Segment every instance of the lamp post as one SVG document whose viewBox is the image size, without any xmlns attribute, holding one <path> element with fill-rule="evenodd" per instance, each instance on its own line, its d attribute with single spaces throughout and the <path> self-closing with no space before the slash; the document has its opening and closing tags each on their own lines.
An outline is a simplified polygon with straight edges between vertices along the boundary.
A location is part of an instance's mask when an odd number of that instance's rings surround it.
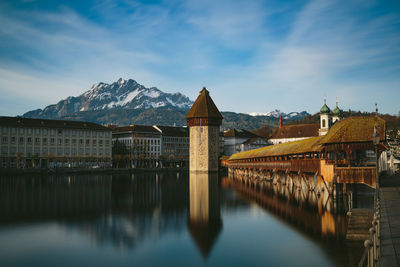
<svg viewBox="0 0 400 267">
<path fill-rule="evenodd" d="M 377 128 L 375 123 L 374 130 L 374 132 L 372 136 L 372 141 L 375 148 L 376 162 L 376 199 L 380 198 L 379 197 L 379 172 L 378 168 L 379 166 L 378 147 L 380 141 L 380 137 L 378 131 L 377 133 Z"/>
</svg>

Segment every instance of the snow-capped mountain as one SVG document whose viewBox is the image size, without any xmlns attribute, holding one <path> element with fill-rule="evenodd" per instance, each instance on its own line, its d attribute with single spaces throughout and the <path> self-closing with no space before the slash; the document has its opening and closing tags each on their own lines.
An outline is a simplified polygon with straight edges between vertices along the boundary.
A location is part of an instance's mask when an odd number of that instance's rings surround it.
<svg viewBox="0 0 400 267">
<path fill-rule="evenodd" d="M 284 113 L 277 109 L 274 110 L 269 112 L 263 113 L 259 112 L 255 112 L 245 113 L 251 116 L 264 116 L 272 118 L 279 118 L 281 115 L 283 119 L 288 120 L 292 120 L 301 119 L 310 114 L 305 111 L 300 112 L 296 112 Z"/>
<path fill-rule="evenodd" d="M 116 108 L 121 109 L 132 109 L 169 108 L 173 108 L 186 110 L 190 108 L 193 103 L 189 98 L 180 93 L 176 93 L 172 94 L 163 92 L 155 87 L 147 88 L 131 79 L 125 80 L 121 78 L 116 82 L 109 84 L 101 82 L 93 85 L 90 89 L 81 95 L 76 97 L 71 96 L 61 101 L 56 104 L 47 106 L 44 110 L 39 109 L 28 112 L 23 115 L 24 117 L 47 118 L 57 118 L 78 112 L 87 111 L 92 111 L 107 110 Z"/>
</svg>

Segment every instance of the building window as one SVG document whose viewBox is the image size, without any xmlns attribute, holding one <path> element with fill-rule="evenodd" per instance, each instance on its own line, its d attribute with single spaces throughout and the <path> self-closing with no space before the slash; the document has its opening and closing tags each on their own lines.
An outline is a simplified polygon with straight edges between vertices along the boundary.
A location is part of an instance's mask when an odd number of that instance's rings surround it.
<svg viewBox="0 0 400 267">
<path fill-rule="evenodd" d="M 83 143 L 83 139 L 79 139 L 79 144 L 82 145 Z"/>
<path fill-rule="evenodd" d="M 26 150 L 26 154 L 28 157 L 32 156 L 32 147 L 27 147 Z"/>
<path fill-rule="evenodd" d="M 57 155 L 60 156 L 62 155 L 62 149 L 63 148 L 59 147 L 57 149 Z"/>
<path fill-rule="evenodd" d="M 62 143 L 62 139 L 58 139 L 58 145 L 61 145 Z"/>
<path fill-rule="evenodd" d="M 322 128 L 325 128 L 326 126 L 326 122 L 324 118 L 322 121 Z"/>
<path fill-rule="evenodd" d="M 35 135 L 40 135 L 40 129 L 36 128 L 38 129 L 35 129 Z"/>
<path fill-rule="evenodd" d="M 86 133 L 86 137 L 90 137 L 90 131 L 87 130 Z"/>
<path fill-rule="evenodd" d="M 43 138 L 43 143 L 46 144 L 47 142 L 47 138 Z"/>
<path fill-rule="evenodd" d="M 8 147 L 4 146 L 2 147 L 1 148 L 1 154 L 7 156 L 8 152 Z"/>
<path fill-rule="evenodd" d="M 50 135 L 54 136 L 55 134 L 55 130 L 53 129 L 50 130 Z"/>
<path fill-rule="evenodd" d="M 64 150 L 65 154 L 68 155 L 69 155 L 70 150 L 67 146 Z"/>
<path fill-rule="evenodd" d="M 42 150 L 42 155 L 47 155 L 47 147 L 43 147 Z"/>
<path fill-rule="evenodd" d="M 64 131 L 65 135 L 65 136 L 69 136 L 69 132 L 70 133 L 69 129 L 65 129 L 65 133 Z"/>
<path fill-rule="evenodd" d="M 8 142 L 8 138 L 6 137 L 2 137 L 2 143 L 7 143 Z"/>
<path fill-rule="evenodd" d="M 80 148 L 79 150 L 79 154 L 82 155 L 83 155 L 83 148 Z"/>
<path fill-rule="evenodd" d="M 107 145 L 109 145 L 109 140 L 106 140 L 105 143 Z"/>
<path fill-rule="evenodd" d="M 24 128 L 19 128 L 19 133 L 20 135 L 24 134 Z"/>
<path fill-rule="evenodd" d="M 15 135 L 16 133 L 16 128 L 11 128 L 11 134 Z"/>
<path fill-rule="evenodd" d="M 87 139 L 85 143 L 86 143 L 87 147 L 90 143 L 90 140 Z"/>
<path fill-rule="evenodd" d="M 72 144 L 76 144 L 76 139 L 72 139 Z"/>
<path fill-rule="evenodd" d="M 105 131 L 105 137 L 109 137 L 110 135 L 111 134 L 107 131 L 106 133 Z"/>
<path fill-rule="evenodd" d="M 96 145 L 96 140 L 93 140 L 93 145 Z"/>
<path fill-rule="evenodd" d="M 103 144 L 103 140 L 99 140 L 99 145 L 102 146 Z"/>
<path fill-rule="evenodd" d="M 87 155 L 91 154 L 90 153 L 90 149 L 88 148 L 86 148 L 85 153 Z"/>
<path fill-rule="evenodd" d="M 55 149 L 56 148 L 52 147 L 50 149 L 50 154 L 54 155 L 55 153 Z"/>
<path fill-rule="evenodd" d="M 40 138 L 35 138 L 35 144 L 39 144 L 40 142 Z"/>
<path fill-rule="evenodd" d="M 51 144 L 54 144 L 55 142 L 55 138 L 51 138 L 50 141 Z"/>
<path fill-rule="evenodd" d="M 97 136 L 97 132 L 95 131 L 93 131 L 93 137 L 96 137 Z"/>
<path fill-rule="evenodd" d="M 35 147 L 34 150 L 34 155 L 39 156 L 39 147 Z"/>
<path fill-rule="evenodd" d="M 10 139 L 12 144 L 14 144 L 16 140 L 16 138 L 15 137 L 11 137 Z"/>
<path fill-rule="evenodd" d="M 103 132 L 101 130 L 99 133 L 99 137 L 103 137 Z"/>
<path fill-rule="evenodd" d="M 47 129 L 43 129 L 43 135 L 46 136 L 47 136 L 48 129 L 47 131 Z"/>
<path fill-rule="evenodd" d="M 61 136 L 62 134 L 62 129 L 58 129 L 57 132 L 58 136 Z"/>
<path fill-rule="evenodd" d="M 72 130 L 72 136 L 76 136 L 76 130 Z"/>
<path fill-rule="evenodd" d="M 69 145 L 69 139 L 65 139 L 65 145 Z"/>
<path fill-rule="evenodd" d="M 83 136 L 83 131 L 81 129 L 79 132 L 79 136 Z"/>
<path fill-rule="evenodd" d="M 8 128 L 6 127 L 2 127 L 2 134 L 7 134 L 8 132 Z"/>
<path fill-rule="evenodd" d="M 32 143 L 32 138 L 30 137 L 27 138 L 27 143 L 30 143 L 28 144 Z"/>
<path fill-rule="evenodd" d="M 19 146 L 18 148 L 18 152 L 21 153 L 25 152 L 24 151 L 24 147 L 23 146 Z"/>
</svg>

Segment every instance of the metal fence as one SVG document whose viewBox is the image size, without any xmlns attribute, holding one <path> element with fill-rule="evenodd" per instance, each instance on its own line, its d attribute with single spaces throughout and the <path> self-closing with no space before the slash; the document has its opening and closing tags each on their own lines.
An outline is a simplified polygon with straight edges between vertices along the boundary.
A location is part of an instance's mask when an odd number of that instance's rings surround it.
<svg viewBox="0 0 400 267">
<path fill-rule="evenodd" d="M 378 266 L 380 255 L 380 234 L 381 212 L 380 201 L 379 196 L 379 192 L 378 192 L 375 203 L 375 211 L 372 223 L 372 227 L 368 230 L 370 234 L 368 239 L 364 241 L 365 250 L 359 263 L 357 267 L 365 267 L 363 266 L 373 267 Z"/>
</svg>

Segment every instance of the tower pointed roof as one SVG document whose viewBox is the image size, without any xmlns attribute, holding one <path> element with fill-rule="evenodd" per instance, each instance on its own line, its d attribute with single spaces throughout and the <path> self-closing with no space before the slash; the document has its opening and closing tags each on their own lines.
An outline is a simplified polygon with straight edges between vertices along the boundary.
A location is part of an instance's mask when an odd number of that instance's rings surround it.
<svg viewBox="0 0 400 267">
<path fill-rule="evenodd" d="M 209 94 L 209 92 L 204 86 L 202 90 L 201 90 L 199 95 L 191 108 L 187 114 L 185 118 L 187 119 L 198 118 L 207 118 L 222 119 L 223 117 L 214 103 Z"/>
</svg>

